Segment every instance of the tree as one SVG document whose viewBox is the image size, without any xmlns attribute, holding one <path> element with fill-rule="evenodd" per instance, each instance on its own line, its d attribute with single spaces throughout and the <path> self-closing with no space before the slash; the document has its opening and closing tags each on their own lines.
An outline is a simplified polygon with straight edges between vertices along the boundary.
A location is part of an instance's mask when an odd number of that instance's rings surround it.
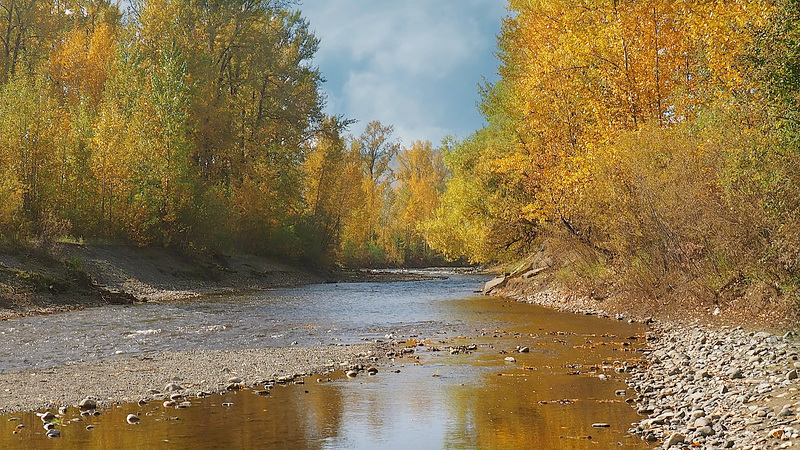
<svg viewBox="0 0 800 450">
<path fill-rule="evenodd" d="M 18 76 L 4 86 L 0 96 L 0 158 L 4 163 L 4 175 L 13 178 L 5 183 L 5 188 L 12 193 L 12 198 L 21 191 L 22 203 L 20 208 L 33 230 L 38 232 L 46 216 L 51 213 L 48 206 L 53 205 L 52 198 L 58 177 L 54 176 L 56 172 L 55 157 L 59 137 L 65 134 L 61 128 L 64 123 L 58 120 L 56 103 L 50 98 L 46 81 L 42 76 L 31 79 L 23 76 Z"/>
<path fill-rule="evenodd" d="M 344 225 L 353 211 L 361 205 L 362 174 L 358 159 L 353 159 L 348 150 L 343 133 L 354 121 L 337 116 L 332 116 L 323 120 L 319 136 L 304 162 L 305 200 L 313 225 L 306 238 L 314 243 L 311 247 L 317 249 L 317 257 L 312 259 L 334 261 L 337 257 Z"/>
<path fill-rule="evenodd" d="M 441 153 L 438 149 L 434 149 L 429 141 L 413 141 L 410 147 L 402 149 L 397 158 L 397 194 L 399 225 L 402 230 L 404 243 L 404 253 L 403 260 L 407 262 L 413 258 L 423 263 L 428 255 L 424 224 L 431 220 L 440 203 L 440 196 L 443 191 L 446 173 Z"/>
</svg>

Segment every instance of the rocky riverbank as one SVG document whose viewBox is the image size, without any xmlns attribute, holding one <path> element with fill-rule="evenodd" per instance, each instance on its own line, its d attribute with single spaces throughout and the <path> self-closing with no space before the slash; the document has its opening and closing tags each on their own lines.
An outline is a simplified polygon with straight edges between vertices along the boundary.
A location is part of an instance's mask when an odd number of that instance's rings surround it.
<svg viewBox="0 0 800 450">
<path fill-rule="evenodd" d="M 0 411 L 5 412 L 54 409 L 63 406 L 74 406 L 86 398 L 91 399 L 99 407 L 106 407 L 113 404 L 152 400 L 169 401 L 173 393 L 184 397 L 195 397 L 242 387 L 261 389 L 274 383 L 294 382 L 308 375 L 352 370 L 363 373 L 373 365 L 385 360 L 387 349 L 378 344 L 365 344 L 346 346 L 329 345 L 304 348 L 272 348 L 220 351 L 194 351 L 116 358 L 94 362 L 83 362 L 42 370 L 29 370 L 11 373 L 0 373 Z"/>
<path fill-rule="evenodd" d="M 741 328 L 712 329 L 704 326 L 675 324 L 654 327 L 651 351 L 647 352 L 649 368 L 632 373 L 628 383 L 639 395 L 635 398 L 639 413 L 646 417 L 630 430 L 645 440 L 660 444 L 662 448 L 728 448 L 747 449 L 800 448 L 800 380 L 797 373 L 800 368 L 800 341 L 791 332 L 779 337 L 766 332 L 745 331 Z"/>
<path fill-rule="evenodd" d="M 637 408 L 643 419 L 628 431 L 663 449 L 701 448 L 706 449 L 730 448 L 751 450 L 781 448 L 800 448 L 800 341 L 793 332 L 772 333 L 756 329 L 764 327 L 766 316 L 755 316 L 743 326 L 731 326 L 717 321 L 713 311 L 683 309 L 683 320 L 677 320 L 682 308 L 673 306 L 668 311 L 653 309 L 655 300 L 634 305 L 609 299 L 569 295 L 554 287 L 550 280 L 542 283 L 541 271 L 508 279 L 501 277 L 487 283 L 484 293 L 506 297 L 578 314 L 586 314 L 652 324 L 647 338 L 651 347 L 644 353 L 648 364 L 643 368 L 632 368 L 628 383 L 635 393 L 627 400 Z M 773 330 L 791 328 L 789 320 L 773 323 Z"/>
</svg>

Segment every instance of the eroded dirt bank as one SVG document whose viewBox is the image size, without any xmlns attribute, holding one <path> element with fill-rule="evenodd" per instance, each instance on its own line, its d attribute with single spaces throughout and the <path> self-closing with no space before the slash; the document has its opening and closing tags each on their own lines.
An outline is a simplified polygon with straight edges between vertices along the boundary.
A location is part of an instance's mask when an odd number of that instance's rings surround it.
<svg viewBox="0 0 800 450">
<path fill-rule="evenodd" d="M 189 257 L 166 249 L 133 247 L 120 245 L 91 245 L 61 244 L 49 252 L 21 251 L 0 253 L 0 319 L 25 315 L 40 314 L 108 304 L 128 304 L 137 302 L 174 300 L 219 293 L 296 286 L 323 281 L 319 276 L 289 265 L 250 255 Z"/>
</svg>

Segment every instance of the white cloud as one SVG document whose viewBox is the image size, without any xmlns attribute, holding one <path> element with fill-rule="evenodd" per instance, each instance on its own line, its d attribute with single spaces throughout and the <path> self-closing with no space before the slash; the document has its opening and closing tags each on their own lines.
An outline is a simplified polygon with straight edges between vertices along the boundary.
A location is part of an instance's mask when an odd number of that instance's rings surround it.
<svg viewBox="0 0 800 450">
<path fill-rule="evenodd" d="M 479 126 L 480 120 L 474 106 L 476 87 L 482 76 L 493 74 L 497 66 L 492 54 L 495 48 L 495 38 L 504 12 L 502 0 L 339 0 L 335 1 L 307 0 L 300 6 L 316 34 L 322 40 L 316 61 L 329 82 L 325 87 L 329 97 L 328 112 L 346 115 L 365 123 L 375 119 L 395 126 L 396 134 L 406 143 L 419 139 L 427 139 L 436 143 L 447 134 L 466 134 Z"/>
</svg>

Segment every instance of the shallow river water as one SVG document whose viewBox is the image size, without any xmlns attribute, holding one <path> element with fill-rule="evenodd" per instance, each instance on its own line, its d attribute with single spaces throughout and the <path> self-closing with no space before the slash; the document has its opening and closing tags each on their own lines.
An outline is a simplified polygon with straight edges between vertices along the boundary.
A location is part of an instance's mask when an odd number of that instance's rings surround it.
<svg viewBox="0 0 800 450">
<path fill-rule="evenodd" d="M 71 407 L 61 424 L 62 438 L 47 440 L 39 418 L 31 413 L 0 416 L 0 448 L 231 448 L 374 449 L 502 448 L 563 449 L 648 448 L 640 439 L 626 435 L 630 423 L 638 420 L 635 410 L 616 391 L 625 389 L 624 376 L 613 368 L 637 362 L 645 327 L 591 316 L 561 313 L 531 305 L 475 295 L 486 277 L 452 274 L 445 280 L 396 283 L 327 284 L 170 303 L 100 308 L 43 317 L 19 319 L 0 323 L 0 372 L 36 367 L 51 367 L 75 361 L 176 350 L 358 343 L 366 340 L 411 339 L 425 344 L 417 347 L 416 359 L 399 359 L 372 377 L 308 377 L 305 384 L 277 387 L 265 398 L 247 390 L 193 400 L 190 409 L 167 409 L 157 404 L 115 406 L 97 416 L 70 423 L 79 412 Z M 451 355 L 448 346 L 476 344 L 475 352 Z M 126 424 L 125 415 L 140 412 L 143 421 L 137 425 Z M 11 434 L 18 421 L 8 421 L 13 417 L 26 424 L 25 433 Z M 518 345 L 531 348 L 527 353 L 513 352 Z M 610 425 L 595 429 L 597 423 Z"/>
</svg>

